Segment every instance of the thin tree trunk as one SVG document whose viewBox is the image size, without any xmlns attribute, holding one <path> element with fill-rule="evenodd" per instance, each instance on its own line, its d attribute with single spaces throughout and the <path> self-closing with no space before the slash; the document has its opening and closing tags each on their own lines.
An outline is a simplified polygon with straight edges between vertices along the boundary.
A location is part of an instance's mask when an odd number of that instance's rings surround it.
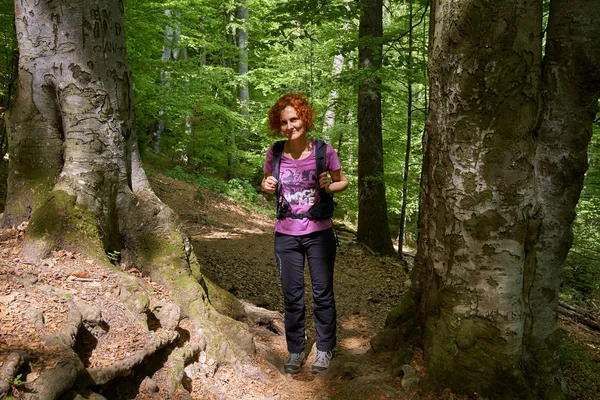
<svg viewBox="0 0 600 400">
<path fill-rule="evenodd" d="M 409 44 L 408 48 L 407 63 L 408 78 L 407 89 L 407 132 L 406 141 L 405 160 L 403 174 L 402 197 L 400 223 L 398 235 L 398 254 L 402 260 L 404 237 L 406 222 L 406 215 L 408 187 L 408 180 L 410 161 L 411 148 L 412 128 L 413 98 L 413 79 L 412 75 L 413 47 L 413 7 L 412 0 L 409 0 L 409 27 L 408 38 Z"/>
<path fill-rule="evenodd" d="M 334 87 L 329 93 L 327 105 L 327 109 L 325 114 L 323 126 L 323 132 L 327 133 L 335 124 L 336 113 L 335 110 L 337 106 L 338 95 L 338 91 Z M 342 72 L 344 61 L 344 54 L 336 54 L 334 57 L 332 71 L 332 77 L 334 80 Z M 331 141 L 331 138 L 327 138 L 327 141 Z"/>
<path fill-rule="evenodd" d="M 202 38 L 203 41 L 206 41 L 206 17 L 202 16 L 199 21 L 200 27 L 200 31 Z M 199 49 L 200 57 L 200 66 L 205 67 L 206 65 L 206 48 L 207 47 L 203 46 Z"/>
<path fill-rule="evenodd" d="M 165 26 L 165 42 L 167 45 L 163 46 L 162 59 L 164 63 L 174 60 L 184 59 L 187 58 L 187 49 L 180 46 L 180 39 L 181 32 L 180 23 L 178 22 L 179 14 L 168 9 L 164 11 L 165 16 L 171 19 L 171 23 L 174 27 L 170 25 Z M 159 111 L 158 119 L 156 123 L 156 129 L 153 133 L 153 144 L 152 149 L 155 154 L 159 154 L 162 135 L 166 128 L 166 123 L 165 119 L 168 110 L 164 108 Z M 161 71 L 160 76 L 160 84 L 163 91 L 170 86 L 170 71 Z"/>
<path fill-rule="evenodd" d="M 248 70 L 248 50 L 247 46 L 248 38 L 249 10 L 244 1 L 242 0 L 236 10 L 238 22 L 243 26 L 237 31 L 239 53 L 238 68 L 238 73 L 241 78 L 241 84 L 239 90 L 238 98 L 240 105 L 240 113 L 246 122 L 249 117 L 249 89 L 247 76 Z M 247 127 L 243 126 L 240 132 L 240 136 L 245 136 L 248 131 Z"/>
<path fill-rule="evenodd" d="M 358 168 L 358 197 L 359 203 L 358 232 L 357 239 L 374 251 L 383 254 L 393 254 L 394 250 L 389 229 L 385 191 L 383 158 L 381 99 L 381 81 L 378 75 L 378 70 L 381 64 L 383 27 L 382 22 L 382 0 L 361 0 L 362 10 L 360 19 L 359 36 L 361 43 L 359 47 L 359 56 L 360 68 L 365 74 L 365 78 L 359 89 L 358 102 L 359 153 Z"/>
</svg>

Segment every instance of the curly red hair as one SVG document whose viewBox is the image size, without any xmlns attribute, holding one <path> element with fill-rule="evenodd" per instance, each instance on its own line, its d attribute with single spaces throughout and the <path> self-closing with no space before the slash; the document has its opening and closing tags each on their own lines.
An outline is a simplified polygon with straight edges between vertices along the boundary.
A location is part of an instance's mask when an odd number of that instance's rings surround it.
<svg viewBox="0 0 600 400">
<path fill-rule="evenodd" d="M 268 112 L 269 122 L 268 121 L 269 127 L 274 133 L 280 133 L 281 125 L 280 119 L 281 113 L 286 107 L 291 106 L 294 108 L 298 116 L 303 122 L 305 128 L 308 131 L 312 130 L 314 123 L 314 111 L 307 101 L 302 95 L 294 93 L 287 93 L 280 97 Z"/>
</svg>

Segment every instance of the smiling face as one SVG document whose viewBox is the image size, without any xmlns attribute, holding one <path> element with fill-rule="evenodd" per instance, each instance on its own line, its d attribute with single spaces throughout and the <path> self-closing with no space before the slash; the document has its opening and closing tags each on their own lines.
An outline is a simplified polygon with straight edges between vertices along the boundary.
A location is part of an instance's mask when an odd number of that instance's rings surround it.
<svg viewBox="0 0 600 400">
<path fill-rule="evenodd" d="M 306 128 L 304 123 L 301 118 L 299 118 L 295 109 L 291 106 L 286 106 L 283 110 L 280 115 L 280 127 L 281 131 L 285 137 L 289 140 L 302 140 L 306 135 Z"/>
</svg>

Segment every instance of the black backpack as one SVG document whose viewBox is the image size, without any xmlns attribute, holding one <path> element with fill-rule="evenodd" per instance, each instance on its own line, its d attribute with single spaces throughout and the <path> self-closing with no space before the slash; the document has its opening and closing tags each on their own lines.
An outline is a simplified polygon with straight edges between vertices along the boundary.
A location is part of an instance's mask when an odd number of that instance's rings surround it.
<svg viewBox="0 0 600 400">
<path fill-rule="evenodd" d="M 319 188 L 319 201 L 311 206 L 311 207 L 306 213 L 291 213 L 289 205 L 281 193 L 281 183 L 279 175 L 279 171 L 281 156 L 283 152 L 285 140 L 274 143 L 273 147 L 272 174 L 278 181 L 276 188 L 277 208 L 277 219 L 290 218 L 298 219 L 305 218 L 320 220 L 318 219 L 330 219 L 333 215 L 334 208 L 335 204 L 333 200 L 333 195 L 326 192 L 324 188 Z M 321 173 L 325 172 L 325 165 L 327 144 L 321 140 L 316 140 L 315 145 L 316 167 L 317 171 L 316 176 L 317 181 Z"/>
</svg>

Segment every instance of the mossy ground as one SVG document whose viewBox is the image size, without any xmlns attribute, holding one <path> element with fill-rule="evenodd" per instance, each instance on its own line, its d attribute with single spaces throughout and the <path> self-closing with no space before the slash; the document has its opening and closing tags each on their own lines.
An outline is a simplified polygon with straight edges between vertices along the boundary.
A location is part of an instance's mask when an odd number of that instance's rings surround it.
<svg viewBox="0 0 600 400">
<path fill-rule="evenodd" d="M 570 395 L 572 400 L 597 400 L 600 392 L 600 342 L 596 334 L 595 340 L 588 338 L 591 332 L 584 332 L 581 327 L 570 326 L 569 332 L 563 331 L 562 340 L 559 351 L 562 368 L 569 390 Z"/>
</svg>

